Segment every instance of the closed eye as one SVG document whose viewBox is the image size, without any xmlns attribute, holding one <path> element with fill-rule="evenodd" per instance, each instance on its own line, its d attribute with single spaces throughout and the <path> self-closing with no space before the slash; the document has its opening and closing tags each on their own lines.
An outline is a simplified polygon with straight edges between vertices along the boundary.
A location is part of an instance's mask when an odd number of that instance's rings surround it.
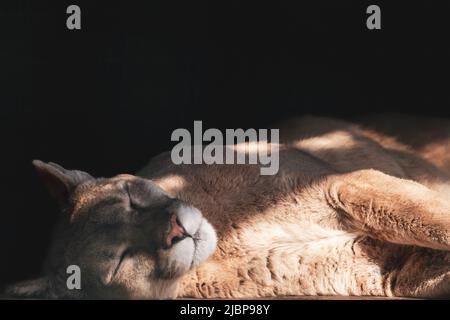
<svg viewBox="0 0 450 320">
<path fill-rule="evenodd" d="M 127 194 L 128 198 L 129 207 L 133 209 L 134 210 L 138 211 L 144 209 L 144 208 L 135 202 L 132 197 L 129 189 L 129 185 L 127 184 L 125 184 L 125 190 Z"/>
</svg>

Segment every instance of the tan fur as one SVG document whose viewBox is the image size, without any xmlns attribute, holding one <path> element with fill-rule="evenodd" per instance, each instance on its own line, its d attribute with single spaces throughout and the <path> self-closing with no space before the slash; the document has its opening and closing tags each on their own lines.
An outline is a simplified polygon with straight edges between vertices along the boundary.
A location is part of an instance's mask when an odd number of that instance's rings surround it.
<svg viewBox="0 0 450 320">
<path fill-rule="evenodd" d="M 70 198 L 72 202 L 70 234 L 63 233 L 68 240 L 57 237 L 51 258 L 59 257 L 64 249 L 66 262 L 77 261 L 90 271 L 83 297 L 107 297 L 112 287 L 111 296 L 125 298 L 156 298 L 179 297 L 210 298 L 248 298 L 289 295 L 358 295 L 432 297 L 450 296 L 450 151 L 450 125 L 447 121 L 423 119 L 424 125 L 432 134 L 421 131 L 420 121 L 403 117 L 374 116 L 362 120 L 363 126 L 330 118 L 307 117 L 292 120 L 273 127 L 281 129 L 280 168 L 276 176 L 261 176 L 259 165 L 173 165 L 169 152 L 156 157 L 137 175 L 150 180 L 172 197 L 192 208 L 197 208 L 216 231 L 218 242 L 213 256 L 183 274 L 161 279 L 153 273 L 157 266 L 165 266 L 164 261 L 177 252 L 160 250 L 156 258 L 144 252 L 124 262 L 118 272 L 112 277 L 111 268 L 104 268 L 96 259 L 106 245 L 126 243 L 119 237 L 130 240 L 129 223 L 124 222 L 120 235 L 102 239 L 103 224 L 112 218 L 108 214 L 93 225 L 100 229 L 96 233 L 89 233 L 95 246 L 91 249 L 80 233 L 81 221 L 97 214 L 99 200 L 111 195 L 125 199 L 121 210 L 129 210 L 128 199 L 134 194 L 123 195 L 123 183 L 146 183 L 132 176 L 120 176 L 100 182 L 86 182 L 77 187 Z M 26 293 L 26 285 L 34 291 L 37 284 L 46 283 L 49 298 L 58 296 L 58 275 L 51 274 L 48 279 L 17 287 L 10 292 Z M 148 194 L 136 193 L 151 205 L 166 198 L 158 192 Z M 158 224 L 168 223 L 162 215 L 149 232 L 160 232 Z M 206 229 L 206 242 L 215 242 L 215 235 Z M 86 245 L 93 252 L 86 256 Z M 103 279 L 103 284 L 98 284 L 96 278 Z M 138 225 L 138 231 L 145 227 Z"/>
<path fill-rule="evenodd" d="M 450 229 L 449 172 L 443 163 L 449 164 L 450 152 L 437 152 L 441 157 L 429 158 L 430 150 L 426 145 L 417 149 L 390 136 L 346 122 L 327 118 L 305 117 L 281 125 L 280 172 L 275 176 L 259 176 L 256 166 L 173 166 L 167 154 L 156 158 L 140 174 L 151 179 L 175 196 L 198 207 L 217 230 L 219 239 L 218 248 L 213 258 L 185 276 L 180 285 L 178 297 L 255 297 L 285 295 L 346 295 L 425 296 L 432 297 L 450 294 L 450 254 L 443 250 L 449 250 Z M 437 148 L 445 148 L 450 138 L 448 134 Z M 436 141 L 429 141 L 430 145 L 436 145 Z M 450 127 L 447 123 L 443 131 Z"/>
</svg>

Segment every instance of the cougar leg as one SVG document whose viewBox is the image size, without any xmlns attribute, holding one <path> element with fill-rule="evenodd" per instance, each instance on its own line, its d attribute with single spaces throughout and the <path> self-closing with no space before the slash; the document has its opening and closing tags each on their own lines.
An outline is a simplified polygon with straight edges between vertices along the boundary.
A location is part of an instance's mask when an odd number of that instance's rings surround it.
<svg viewBox="0 0 450 320">
<path fill-rule="evenodd" d="M 393 276 L 392 291 L 395 296 L 421 297 L 434 298 L 450 298 L 450 252 L 433 250 L 425 248 L 418 248 L 409 258 L 401 269 Z"/>
<path fill-rule="evenodd" d="M 440 194 L 416 182 L 393 177 L 374 170 L 362 170 L 333 176 L 327 181 L 326 194 L 329 204 L 338 211 L 345 227 L 364 233 L 372 237 L 393 243 L 425 247 L 442 250 L 450 250 L 450 202 Z"/>
</svg>

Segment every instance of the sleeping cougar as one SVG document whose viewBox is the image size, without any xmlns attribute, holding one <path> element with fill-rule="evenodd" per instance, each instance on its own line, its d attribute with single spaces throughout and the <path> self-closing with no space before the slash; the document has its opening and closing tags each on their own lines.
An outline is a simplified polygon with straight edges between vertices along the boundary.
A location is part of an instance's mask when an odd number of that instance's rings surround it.
<svg viewBox="0 0 450 320">
<path fill-rule="evenodd" d="M 327 118 L 308 117 L 292 120 L 280 126 L 279 174 L 272 176 L 260 175 L 259 165 L 173 165 L 168 152 L 156 157 L 137 176 L 127 175 L 97 179 L 84 172 L 67 170 L 53 163 L 33 162 L 40 176 L 51 192 L 61 203 L 62 215 L 42 278 L 17 284 L 7 289 L 7 296 L 14 297 L 62 298 L 164 298 L 185 297 L 208 298 L 248 298 L 291 295 L 354 295 L 432 297 L 450 296 L 450 123 L 439 120 L 410 118 L 408 124 L 405 117 L 367 117 L 364 126 Z M 77 264 L 81 269 L 82 290 L 69 290 L 66 285 L 66 267 Z"/>
</svg>

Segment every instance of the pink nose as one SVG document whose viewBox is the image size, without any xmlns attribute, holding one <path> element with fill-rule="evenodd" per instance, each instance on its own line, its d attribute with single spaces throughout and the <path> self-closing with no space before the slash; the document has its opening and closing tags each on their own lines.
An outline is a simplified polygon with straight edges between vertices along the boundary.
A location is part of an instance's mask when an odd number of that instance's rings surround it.
<svg viewBox="0 0 450 320">
<path fill-rule="evenodd" d="M 185 238 L 186 237 L 186 233 L 184 229 L 181 225 L 178 219 L 176 214 L 173 214 L 170 221 L 170 231 L 166 239 L 166 243 L 168 247 L 171 247 L 174 243 L 175 241 L 179 241 Z"/>
</svg>

